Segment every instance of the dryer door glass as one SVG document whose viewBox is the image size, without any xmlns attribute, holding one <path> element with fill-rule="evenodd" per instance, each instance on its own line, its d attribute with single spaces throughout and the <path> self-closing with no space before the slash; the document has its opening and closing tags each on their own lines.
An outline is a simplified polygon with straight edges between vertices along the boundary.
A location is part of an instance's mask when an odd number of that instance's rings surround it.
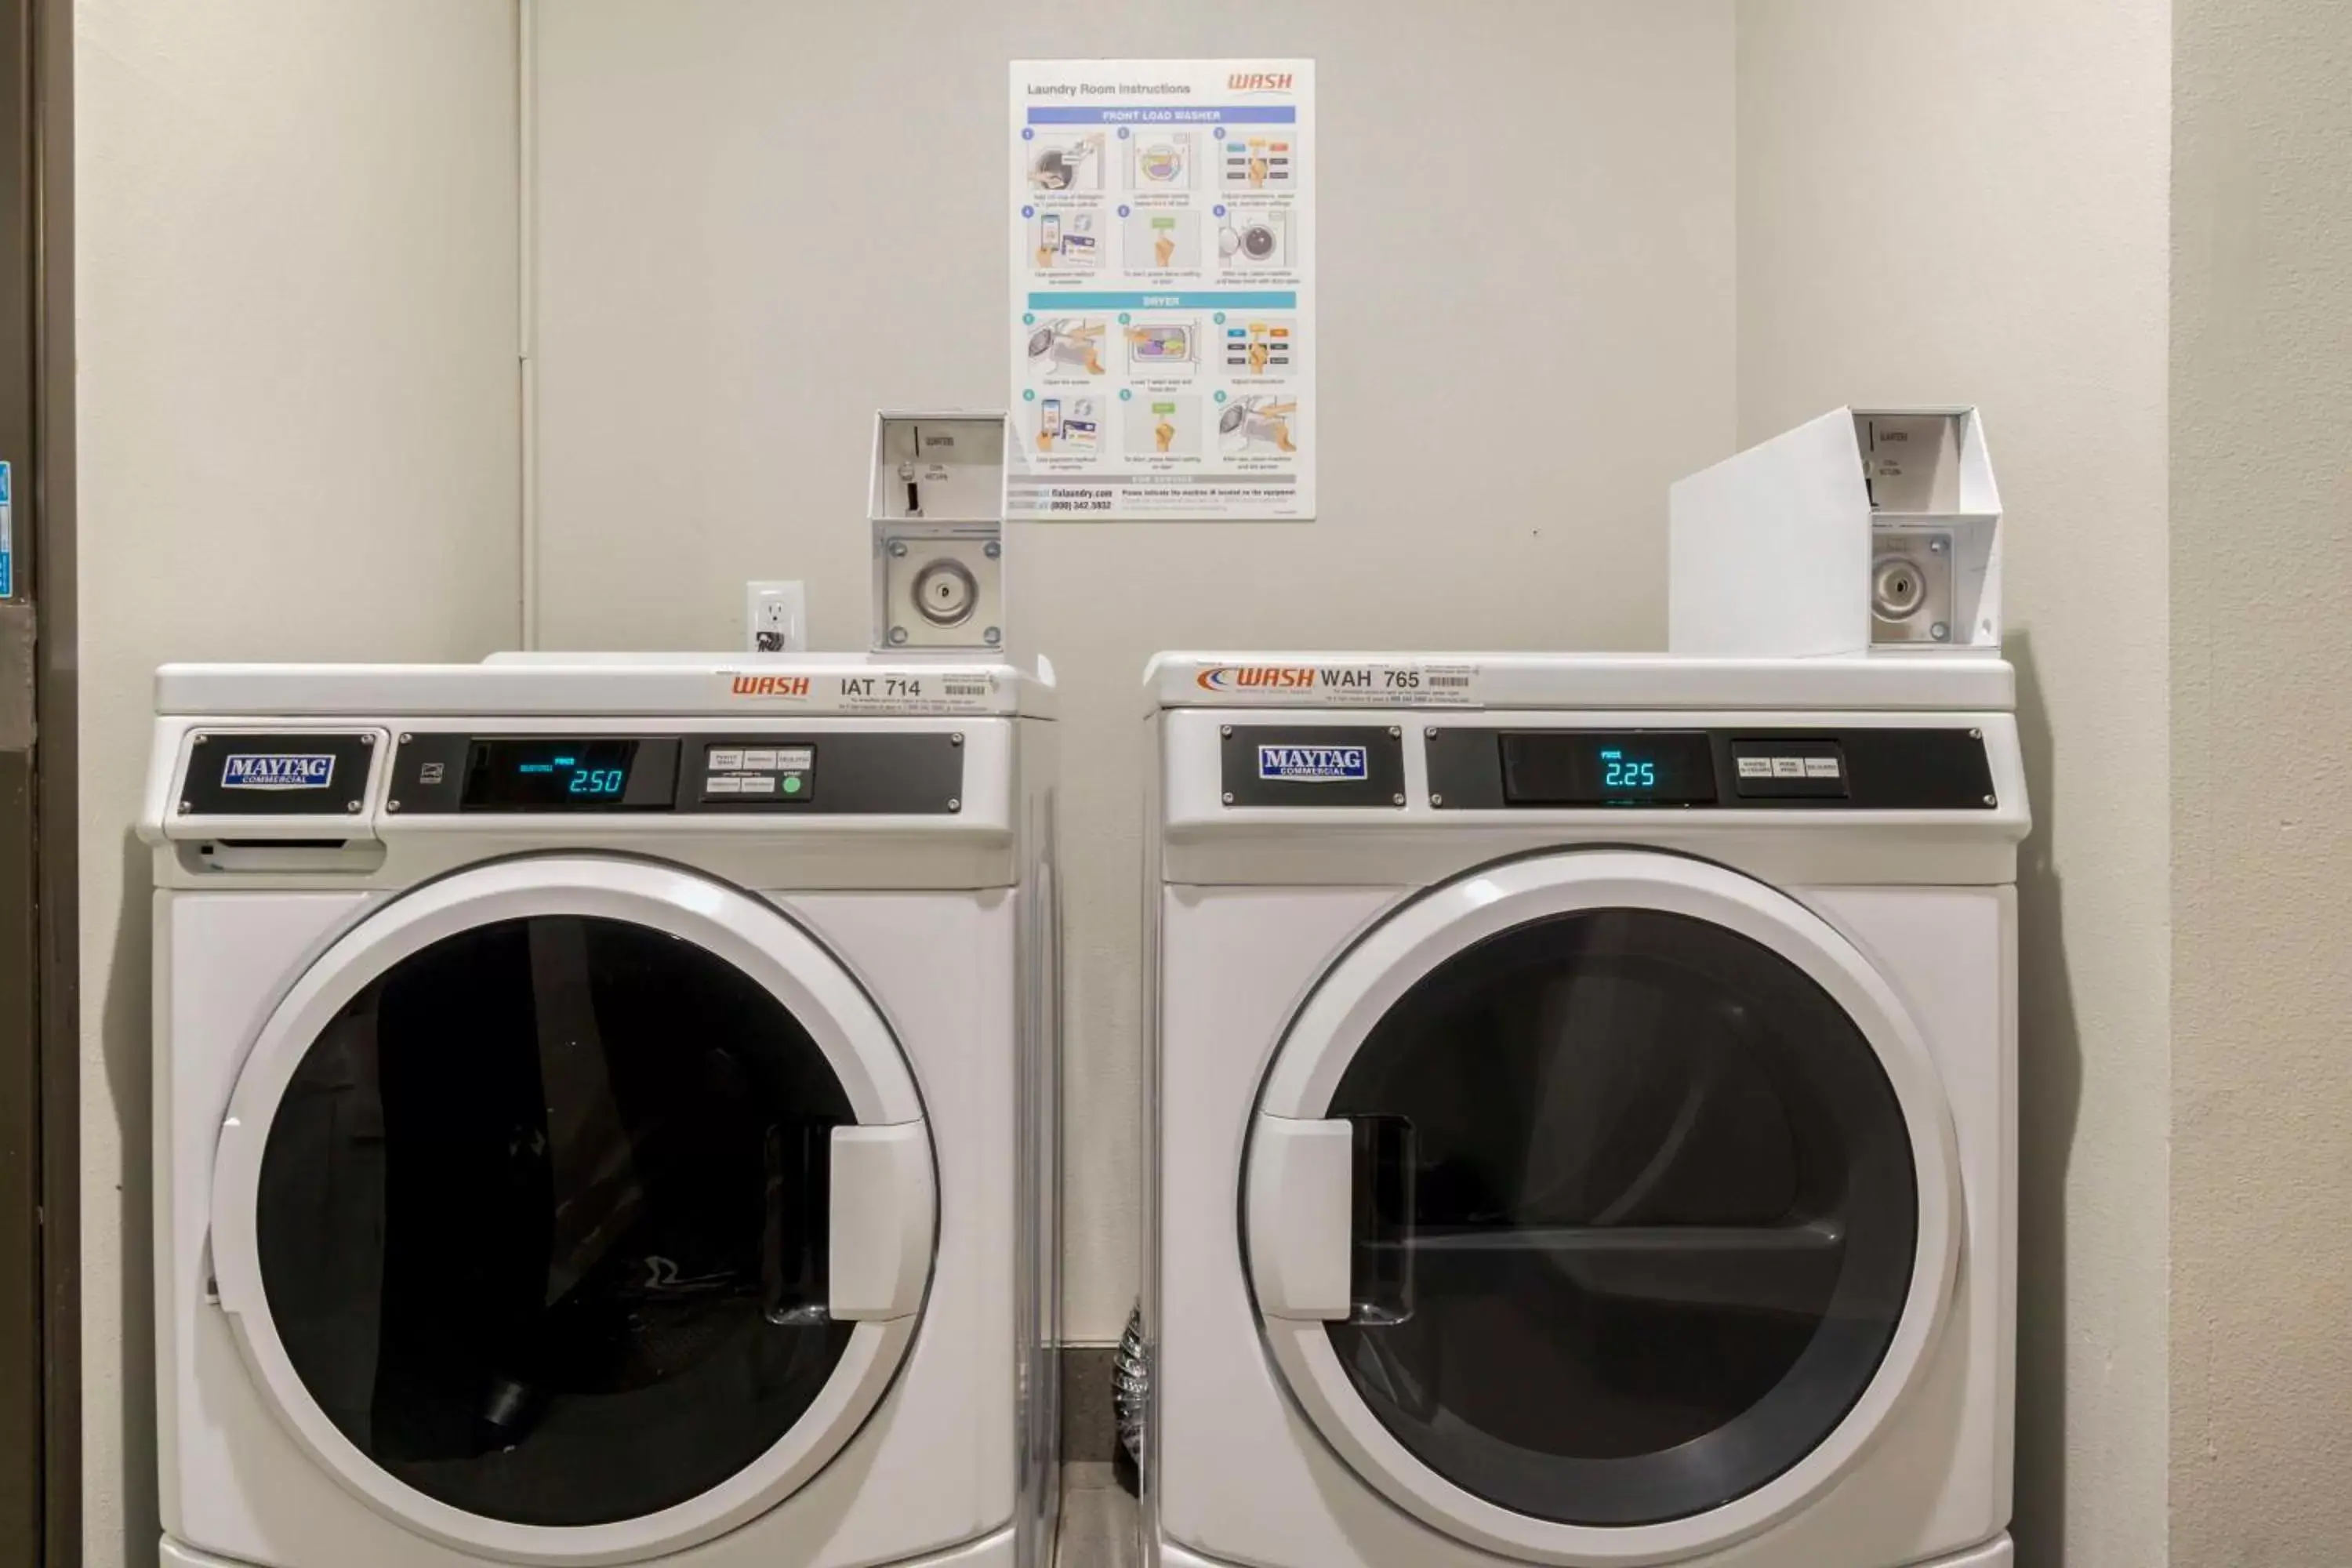
<svg viewBox="0 0 2352 1568">
<path fill-rule="evenodd" d="M 1328 1330 L 1342 1367 L 1375 1415 L 1423 1465 L 1494 1504 L 1557 1523 L 1623 1527 L 1700 1514 L 1765 1485 L 1815 1449 L 1863 1394 L 1885 1354 L 1913 1279 L 1917 1225 L 1916 1177 L 1906 1117 L 1871 1046 L 1843 1009 L 1795 965 L 1756 941 L 1685 914 L 1611 908 L 1523 924 L 1449 958 L 1415 984 L 1372 1031 L 1340 1080 L 1330 1111 L 1357 1124 L 1356 1311 Z"/>
<path fill-rule="evenodd" d="M 855 1120 L 842 1087 L 810 1035 L 772 993 L 697 943 L 623 920 L 567 915 L 511 920 L 469 929 L 400 961 L 345 1005 L 307 1052 L 278 1109 L 263 1152 L 257 1214 L 260 1271 L 270 1317 L 308 1392 L 349 1440 L 398 1480 L 466 1512 L 529 1526 L 580 1527 L 643 1516 L 691 1500 L 749 1467 L 802 1419 L 845 1350 L 855 1325 L 827 1321 L 825 1266 L 829 1130 Z"/>
</svg>

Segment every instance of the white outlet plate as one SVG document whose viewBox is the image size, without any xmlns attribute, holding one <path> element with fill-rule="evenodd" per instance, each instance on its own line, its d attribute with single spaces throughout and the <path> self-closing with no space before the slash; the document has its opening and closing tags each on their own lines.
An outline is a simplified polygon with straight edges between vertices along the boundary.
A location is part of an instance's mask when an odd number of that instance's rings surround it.
<svg viewBox="0 0 2352 1568">
<path fill-rule="evenodd" d="M 745 647 L 748 652 L 761 653 L 806 651 L 808 644 L 806 597 L 803 582 L 779 580 L 751 580 L 746 583 Z"/>
</svg>

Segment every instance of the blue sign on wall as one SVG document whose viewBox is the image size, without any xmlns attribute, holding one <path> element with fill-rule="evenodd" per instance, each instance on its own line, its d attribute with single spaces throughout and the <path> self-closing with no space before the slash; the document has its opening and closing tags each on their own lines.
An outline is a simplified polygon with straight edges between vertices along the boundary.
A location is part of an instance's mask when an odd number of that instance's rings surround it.
<svg viewBox="0 0 2352 1568">
<path fill-rule="evenodd" d="M 5 461 L 0 461 L 0 600 L 13 595 L 13 545 L 12 466 Z"/>
</svg>

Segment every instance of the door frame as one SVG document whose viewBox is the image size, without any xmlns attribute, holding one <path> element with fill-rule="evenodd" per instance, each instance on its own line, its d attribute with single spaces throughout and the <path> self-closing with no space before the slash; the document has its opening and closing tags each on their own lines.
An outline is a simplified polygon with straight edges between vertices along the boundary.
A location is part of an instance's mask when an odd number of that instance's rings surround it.
<svg viewBox="0 0 2352 1568">
<path fill-rule="evenodd" d="M 912 1063 L 879 1005 L 838 955 L 784 910 L 753 894 L 667 863 L 586 852 L 491 860 L 442 877 L 366 910 L 309 965 L 273 1008 L 237 1065 L 215 1144 L 205 1208 L 220 1310 L 229 1316 L 247 1373 L 289 1437 L 353 1497 L 404 1529 L 461 1552 L 551 1565 L 604 1563 L 687 1551 L 775 1510 L 820 1476 L 857 1436 L 905 1363 L 924 1312 L 940 1241 L 938 1158 Z M 394 965 L 449 938 L 501 921 L 567 915 L 625 921 L 685 940 L 761 986 L 806 1030 L 858 1119 L 832 1134 L 833 1227 L 829 1258 L 833 1317 L 854 1331 L 818 1396 L 783 1437 L 723 1483 L 657 1512 L 597 1524 L 527 1525 L 472 1513 L 416 1490 L 361 1451 L 321 1409 L 294 1363 L 268 1306 L 257 1233 L 264 1149 L 290 1080 L 331 1018 Z"/>
<path fill-rule="evenodd" d="M 1843 934 L 1784 892 L 1717 864 L 1651 849 L 1565 848 L 1481 868 L 1409 900 L 1370 928 L 1325 972 L 1283 1032 L 1265 1070 L 1242 1163 L 1242 1244 L 1260 1331 L 1289 1392 L 1310 1424 L 1381 1496 L 1444 1533 L 1485 1550 L 1536 1563 L 1635 1568 L 1721 1551 L 1772 1528 L 1801 1509 L 1848 1471 L 1927 1373 L 1951 1312 L 1967 1216 L 1956 1132 L 1941 1075 L 1921 1031 L 1895 991 Z M 1343 1370 L 1326 1327 L 1348 1313 L 1353 1143 L 1345 1121 L 1327 1120 L 1342 1076 L 1371 1033 L 1420 979 L 1485 940 L 1559 914 L 1627 908 L 1688 916 L 1756 942 L 1810 978 L 1858 1029 L 1877 1058 L 1910 1133 L 1919 1212 L 1912 1278 L 1892 1342 L 1863 1393 L 1821 1444 L 1766 1484 L 1705 1512 L 1652 1524 L 1605 1526 L 1559 1523 L 1529 1517 L 1478 1496 L 1427 1466 L 1374 1416 Z"/>
<path fill-rule="evenodd" d="M 12 591 L 0 605 L 0 1278 L 11 1283 L 0 1308 L 0 1561 L 67 1564 L 81 1560 L 80 1484 L 78 904 L 71 219 L 71 0 L 0 0 L 0 108 L 8 144 L 0 160 L 0 458 L 11 466 Z"/>
</svg>

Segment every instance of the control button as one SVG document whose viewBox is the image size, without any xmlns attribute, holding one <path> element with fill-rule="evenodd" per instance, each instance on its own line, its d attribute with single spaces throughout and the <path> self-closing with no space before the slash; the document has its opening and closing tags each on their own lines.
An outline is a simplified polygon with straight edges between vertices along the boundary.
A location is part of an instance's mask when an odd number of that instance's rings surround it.
<svg viewBox="0 0 2352 1568">
<path fill-rule="evenodd" d="M 771 749 L 746 750 L 740 753 L 740 766 L 750 772 L 772 772 L 777 765 L 775 750 Z"/>
<path fill-rule="evenodd" d="M 772 795 L 775 793 L 777 781 L 772 775 L 755 775 L 742 777 L 740 781 L 740 793 L 743 795 Z"/>
<path fill-rule="evenodd" d="M 1803 737 L 1760 738 L 1731 740 L 1730 747 L 1736 795 L 1746 800 L 1839 800 L 1849 796 L 1842 746 L 1836 739 Z"/>
<path fill-rule="evenodd" d="M 785 796 L 798 796 L 803 794 L 806 786 L 804 776 L 798 774 L 787 774 L 781 779 L 781 790 Z"/>
<path fill-rule="evenodd" d="M 739 749 L 725 749 L 710 748 L 707 754 L 707 769 L 713 773 L 736 771 L 743 767 L 744 752 Z"/>
<path fill-rule="evenodd" d="M 742 781 L 733 776 L 710 776 L 705 783 L 704 793 L 706 796 L 736 795 L 740 793 Z"/>
</svg>

